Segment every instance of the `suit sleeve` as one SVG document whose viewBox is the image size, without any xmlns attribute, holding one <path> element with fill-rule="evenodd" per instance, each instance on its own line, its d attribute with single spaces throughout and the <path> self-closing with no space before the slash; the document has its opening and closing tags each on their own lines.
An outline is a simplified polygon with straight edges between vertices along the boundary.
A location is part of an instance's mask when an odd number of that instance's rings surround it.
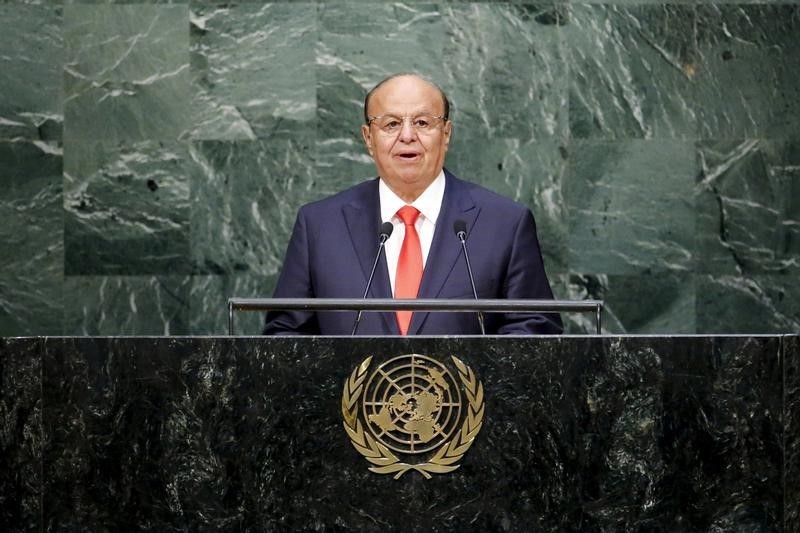
<svg viewBox="0 0 800 533">
<path fill-rule="evenodd" d="M 309 234 L 303 209 L 301 209 L 298 214 L 288 246 L 280 276 L 273 294 L 273 298 L 314 298 L 313 285 L 310 268 L 311 261 L 310 254 L 312 253 L 309 240 Z M 284 311 L 278 310 L 268 312 L 265 318 L 264 335 L 313 335 L 319 333 L 319 327 L 314 313 L 300 311 Z"/>
<path fill-rule="evenodd" d="M 533 216 L 530 210 L 526 209 L 515 228 L 508 268 L 503 291 L 503 297 L 509 299 L 553 299 L 553 294 L 545 272 Z M 534 334 L 561 334 L 564 328 L 558 313 L 509 313 L 503 315 L 503 321 L 498 329 L 497 334 L 529 335 Z"/>
</svg>

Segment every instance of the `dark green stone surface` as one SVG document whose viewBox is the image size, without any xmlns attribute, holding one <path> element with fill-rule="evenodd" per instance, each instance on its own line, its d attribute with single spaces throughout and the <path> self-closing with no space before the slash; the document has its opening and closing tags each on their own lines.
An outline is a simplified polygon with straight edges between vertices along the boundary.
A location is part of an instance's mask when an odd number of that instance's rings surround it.
<svg viewBox="0 0 800 533">
<path fill-rule="evenodd" d="M 564 23 L 564 8 L 557 8 L 551 3 L 517 5 L 468 3 L 451 5 L 442 8 L 446 40 L 441 61 L 446 77 L 438 73 L 439 65 L 434 65 L 435 78 L 441 79 L 449 91 L 464 131 L 472 133 L 470 146 L 476 146 L 487 140 L 512 139 L 523 146 L 533 140 L 568 137 L 566 97 L 568 64 L 565 60 L 562 43 L 564 36 L 560 26 Z M 497 155 L 508 152 L 507 148 Z"/>
<path fill-rule="evenodd" d="M 71 276 L 67 277 L 64 289 L 64 331 L 71 335 L 133 335 L 143 331 L 148 335 L 175 335 L 186 334 L 189 330 L 190 292 L 191 280 L 188 276 Z"/>
<path fill-rule="evenodd" d="M 782 355 L 785 360 L 784 366 L 785 370 L 784 393 L 785 403 L 784 426 L 786 430 L 786 437 L 784 443 L 784 459 L 786 467 L 786 472 L 784 484 L 785 490 L 785 499 L 788 503 L 785 513 L 785 531 L 793 531 L 800 530 L 800 485 L 794 482 L 800 475 L 800 339 L 796 336 L 787 336 L 783 338 Z"/>
<path fill-rule="evenodd" d="M 163 274 L 190 273 L 189 257 L 190 179 L 194 166 L 187 143 L 144 141 L 127 145 L 96 142 L 76 141 L 66 143 L 64 170 L 64 241 L 65 251 L 64 272 L 68 275 Z"/>
<path fill-rule="evenodd" d="M 690 271 L 693 265 L 695 224 L 692 200 L 696 164 L 691 143 L 673 140 L 630 140 L 624 143 L 581 141 L 570 144 L 570 169 L 565 181 L 564 196 L 569 212 L 569 267 L 581 273 L 642 274 L 651 272 Z"/>
<path fill-rule="evenodd" d="M 194 139 L 243 139 L 270 138 L 310 129 L 313 133 L 316 110 L 315 45 L 317 38 L 315 21 L 316 7 L 313 3 L 295 5 L 281 4 L 240 3 L 221 6 L 192 6 L 190 22 L 192 80 L 194 92 L 192 104 L 192 128 L 188 135 Z"/>
<path fill-rule="evenodd" d="M 554 285 L 554 290 L 566 298 L 575 300 L 588 299 L 599 299 L 605 302 L 602 322 L 604 331 L 616 333 L 627 333 L 632 332 L 652 334 L 679 331 L 690 331 L 695 327 L 696 311 L 696 283 L 692 275 L 679 272 L 662 272 L 637 275 L 574 274 L 559 277 Z M 565 316 L 568 331 L 578 331 L 595 332 L 594 316 L 590 314 Z M 723 332 L 732 330 L 724 327 Z"/>
<path fill-rule="evenodd" d="M 744 332 L 783 332 L 800 330 L 800 287 L 793 277 L 761 275 L 748 277 L 728 276 L 712 276 L 697 276 L 696 283 L 697 297 L 697 330 L 709 332 L 735 331 Z"/>
<path fill-rule="evenodd" d="M 43 405 L 39 392 L 42 386 L 41 340 L 0 338 L 0 528 L 4 531 L 41 531 L 42 503 L 42 473 L 41 464 L 43 441 L 42 421 Z"/>
<path fill-rule="evenodd" d="M 797 336 L 736 336 L 372 338 L 275 338 L 253 337 L 0 339 L 0 503 L 0 526 L 5 530 L 124 530 L 361 531 L 379 529 L 383 531 L 797 531 L 798 406 Z M 422 353 L 449 366 L 453 354 L 469 366 L 483 386 L 484 424 L 455 471 L 426 479 L 411 470 L 398 479 L 369 472 L 367 460 L 354 448 L 342 424 L 343 385 L 352 371 L 371 355 L 370 373 L 393 356 Z M 401 455 L 412 465 L 426 460 L 430 455 Z"/>
<path fill-rule="evenodd" d="M 307 137 L 296 139 L 281 139 L 250 141 L 205 141 L 195 143 L 192 149 L 195 171 L 191 178 L 191 233 L 193 274 L 227 274 L 247 272 L 264 276 L 276 275 L 282 263 L 284 250 L 294 223 L 296 209 L 314 197 L 312 179 L 314 171 L 312 156 L 313 145 Z"/>
<path fill-rule="evenodd" d="M 139 141 L 149 139 L 174 140 L 187 127 L 190 108 L 188 10 L 188 6 L 136 5 L 97 5 L 69 4 L 64 7 L 64 86 L 65 138 L 73 140 Z"/>
<path fill-rule="evenodd" d="M 189 304 L 190 316 L 187 333 L 194 335 L 227 335 L 229 331 L 227 302 L 229 297 L 244 294 L 264 294 L 273 287 L 277 279 L 277 274 L 264 275 L 254 274 L 243 274 L 192 276 L 189 291 Z M 265 316 L 261 313 L 236 313 L 234 317 L 234 331 L 239 334 L 259 334 L 263 328 Z"/>
<path fill-rule="evenodd" d="M 0 139 L 61 140 L 63 117 L 63 102 L 61 84 L 63 63 L 62 8 L 58 6 L 32 6 L 0 3 L 0 105 Z"/>
<path fill-rule="evenodd" d="M 569 17 L 564 26 L 566 54 L 571 67 L 569 105 L 570 134 L 574 138 L 628 139 L 633 138 L 694 138 L 696 129 L 694 101 L 691 97 L 694 60 L 695 9 L 691 6 L 668 4 L 622 6 L 604 3 L 591 5 L 574 4 L 568 8 Z"/>
<path fill-rule="evenodd" d="M 438 80 L 451 97 L 454 132 L 446 164 L 455 174 L 523 202 L 534 211 L 547 270 L 558 298 L 602 297 L 606 302 L 608 332 L 743 332 L 799 330 L 796 281 L 800 268 L 800 190 L 798 184 L 800 129 L 800 2 L 705 1 L 407 2 L 41 1 L 0 1 L 0 265 L 0 331 L 4 334 L 103 332 L 204 334 L 227 331 L 226 298 L 271 295 L 297 207 L 376 175 L 359 133 L 365 91 L 388 74 L 414 70 Z M 133 319 L 128 306 L 105 298 L 99 288 L 112 279 L 130 293 L 153 279 L 181 280 L 179 311 L 161 312 L 155 297 L 141 298 Z M 569 332 L 592 331 L 592 317 L 587 315 L 567 319 Z M 260 318 L 241 316 L 242 329 L 256 334 Z M 74 315 L 85 306 L 90 318 Z"/>
<path fill-rule="evenodd" d="M 795 51 L 800 29 L 800 6 L 773 3 L 777 5 L 702 5 L 697 8 L 697 53 L 699 66 L 694 97 L 697 104 L 699 135 L 703 138 L 797 138 L 800 127 L 800 86 L 797 81 L 800 70 L 800 57 Z"/>
<path fill-rule="evenodd" d="M 38 141 L 0 141 L 0 230 L 0 336 L 53 334 L 62 330 L 62 290 L 64 281 L 63 266 L 64 258 L 62 192 L 62 148 L 58 143 Z"/>
<path fill-rule="evenodd" d="M 702 169 L 696 185 L 696 199 L 699 272 L 714 274 L 773 274 L 800 275 L 800 141 L 770 141 L 753 139 L 744 141 L 706 141 L 699 144 L 699 153 Z"/>
</svg>

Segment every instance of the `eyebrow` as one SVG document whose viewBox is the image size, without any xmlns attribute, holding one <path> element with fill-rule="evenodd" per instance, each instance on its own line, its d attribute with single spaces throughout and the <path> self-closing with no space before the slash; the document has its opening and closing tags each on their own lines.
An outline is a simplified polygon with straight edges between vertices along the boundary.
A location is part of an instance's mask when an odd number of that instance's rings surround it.
<svg viewBox="0 0 800 533">
<path fill-rule="evenodd" d="M 386 112 L 380 113 L 373 115 L 369 115 L 372 117 L 389 116 L 400 117 L 407 116 L 414 117 L 423 115 L 442 116 L 435 112 L 427 110 L 421 110 L 409 114 L 405 114 L 398 112 Z"/>
</svg>

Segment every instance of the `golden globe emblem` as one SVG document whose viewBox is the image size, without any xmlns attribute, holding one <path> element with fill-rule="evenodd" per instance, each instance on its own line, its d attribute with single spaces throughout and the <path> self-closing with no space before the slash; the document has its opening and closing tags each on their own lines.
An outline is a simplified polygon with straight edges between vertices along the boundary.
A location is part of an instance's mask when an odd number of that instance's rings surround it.
<svg viewBox="0 0 800 533">
<path fill-rule="evenodd" d="M 454 356 L 450 358 L 456 370 L 455 376 L 446 365 L 428 356 L 417 354 L 407 354 L 390 359 L 368 373 L 372 357 L 368 357 L 353 371 L 345 384 L 342 400 L 342 410 L 344 425 L 353 445 L 372 465 L 369 470 L 382 474 L 395 474 L 396 479 L 409 470 L 416 470 L 428 479 L 432 473 L 445 473 L 454 471 L 481 428 L 484 413 L 482 384 L 477 380 L 472 370 Z M 427 460 L 411 462 L 412 457 L 427 454 Z"/>
<path fill-rule="evenodd" d="M 417 454 L 436 449 L 452 435 L 460 421 L 461 403 L 460 388 L 447 367 L 432 358 L 422 355 L 413 354 L 396 357 L 378 366 L 366 382 L 362 405 L 364 418 L 367 422 L 366 427 L 377 440 L 389 448 L 400 453 Z"/>
</svg>

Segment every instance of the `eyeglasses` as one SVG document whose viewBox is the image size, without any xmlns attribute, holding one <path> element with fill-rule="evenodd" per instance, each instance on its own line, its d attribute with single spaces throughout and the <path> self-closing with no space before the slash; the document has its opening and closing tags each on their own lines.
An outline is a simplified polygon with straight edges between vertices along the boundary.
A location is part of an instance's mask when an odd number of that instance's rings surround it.
<svg viewBox="0 0 800 533">
<path fill-rule="evenodd" d="M 396 135 L 401 131 L 406 119 L 409 119 L 412 127 L 417 133 L 424 134 L 433 132 L 445 118 L 444 116 L 419 115 L 414 117 L 408 116 L 400 117 L 393 115 L 383 115 L 374 117 L 368 117 L 368 125 L 374 122 L 380 131 L 387 135 Z"/>
</svg>

